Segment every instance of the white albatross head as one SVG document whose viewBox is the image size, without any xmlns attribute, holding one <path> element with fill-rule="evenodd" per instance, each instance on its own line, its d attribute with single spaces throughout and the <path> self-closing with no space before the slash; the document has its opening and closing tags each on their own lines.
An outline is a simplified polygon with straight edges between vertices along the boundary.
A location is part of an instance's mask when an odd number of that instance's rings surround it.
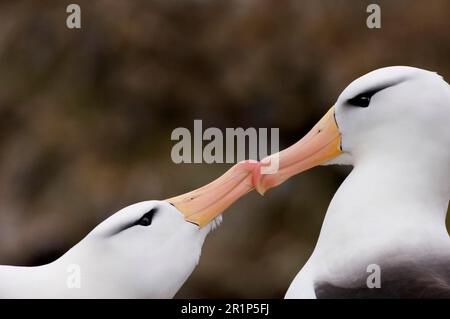
<svg viewBox="0 0 450 319">
<path fill-rule="evenodd" d="M 437 73 L 415 68 L 398 66 L 380 69 L 369 73 L 351 83 L 340 95 L 335 105 L 335 115 L 341 135 L 341 147 L 344 155 L 334 161 L 340 164 L 355 164 L 356 161 L 375 156 L 394 156 L 398 158 L 416 158 L 422 153 L 430 160 L 429 156 L 437 156 L 440 152 L 450 160 L 450 86 Z"/>
<path fill-rule="evenodd" d="M 122 209 L 101 223 L 93 230 L 77 245 L 72 249 L 76 254 L 69 253 L 69 256 L 77 256 L 70 262 L 76 264 L 79 257 L 81 268 L 81 276 L 84 271 L 89 278 L 86 278 L 86 290 L 99 295 L 117 295 L 125 297 L 148 298 L 168 298 L 173 297 L 193 271 L 199 260 L 203 243 L 209 232 L 221 223 L 222 216 L 218 215 L 201 228 L 192 222 L 187 222 L 183 214 L 167 201 L 150 200 L 134 204 Z"/>
<path fill-rule="evenodd" d="M 279 185 L 292 176 L 318 165 L 337 164 L 359 165 L 359 163 L 370 161 L 395 162 L 405 165 L 416 164 L 412 169 L 419 168 L 430 171 L 434 169 L 444 185 L 442 191 L 450 199 L 450 86 L 436 73 L 416 68 L 403 66 L 395 66 L 375 70 L 355 80 L 343 91 L 334 105 L 306 136 L 290 147 L 262 160 L 262 165 L 267 165 L 276 156 L 279 161 L 279 169 L 276 174 L 264 175 L 257 181 L 255 186 L 258 192 L 262 194 L 270 188 Z"/>
</svg>

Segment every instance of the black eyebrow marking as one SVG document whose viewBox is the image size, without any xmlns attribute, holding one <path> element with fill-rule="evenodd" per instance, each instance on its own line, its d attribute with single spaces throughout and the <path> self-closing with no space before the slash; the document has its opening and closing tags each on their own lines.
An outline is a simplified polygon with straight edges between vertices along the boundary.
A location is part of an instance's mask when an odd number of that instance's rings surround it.
<svg viewBox="0 0 450 319">
<path fill-rule="evenodd" d="M 367 90 L 357 95 L 358 96 L 364 95 L 368 96 L 372 96 L 377 93 L 383 90 L 388 87 L 378 87 L 380 88 L 376 88 L 368 90 Z"/>
<path fill-rule="evenodd" d="M 112 232 L 111 232 L 109 236 L 113 236 L 129 228 L 137 225 L 137 224 L 143 216 L 151 212 L 153 213 L 153 215 L 157 213 L 159 209 L 158 207 L 153 207 L 142 215 L 136 220 L 128 223 L 119 227 Z"/>
<path fill-rule="evenodd" d="M 397 85 L 405 81 L 407 79 L 403 78 L 396 81 L 390 82 L 383 85 L 380 85 L 362 92 L 351 98 L 347 99 L 347 103 L 352 105 L 356 105 L 357 107 L 357 104 L 353 103 L 352 102 L 364 96 L 366 96 L 370 98 L 374 96 L 377 92 L 378 93 L 383 90 Z"/>
<path fill-rule="evenodd" d="M 141 219 L 148 215 L 152 216 L 151 217 L 152 220 L 154 216 L 158 211 L 158 208 L 156 207 L 154 207 L 143 215 L 136 221 L 135 222 L 133 226 L 137 225 L 141 225 L 138 223 L 142 220 Z"/>
</svg>

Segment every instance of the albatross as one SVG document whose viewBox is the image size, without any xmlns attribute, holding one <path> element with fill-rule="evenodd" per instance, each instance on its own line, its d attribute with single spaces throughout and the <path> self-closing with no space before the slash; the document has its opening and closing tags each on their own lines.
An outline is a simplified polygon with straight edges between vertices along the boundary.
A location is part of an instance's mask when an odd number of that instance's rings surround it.
<svg viewBox="0 0 450 319">
<path fill-rule="evenodd" d="M 46 265 L 34 267 L 0 266 L 0 298 L 172 298 L 190 275 L 199 261 L 202 246 L 207 234 L 221 222 L 221 213 L 240 197 L 253 189 L 253 170 L 258 169 L 259 165 L 256 161 L 245 161 L 237 164 L 216 180 L 194 191 L 162 201 L 152 200 L 136 203 L 124 208 L 103 221 L 83 239 L 57 260 Z M 69 278 L 73 269 L 79 270 L 79 285 L 71 285 Z"/>
<path fill-rule="evenodd" d="M 353 81 L 340 95 L 332 108 L 305 137 L 290 147 L 262 160 L 262 165 L 268 165 L 276 156 L 279 162 L 279 169 L 276 174 L 262 175 L 256 179 L 256 190 L 262 194 L 272 187 L 282 183 L 292 176 L 318 165 L 336 164 L 353 166 L 352 170 L 335 194 L 329 206 L 313 253 L 293 281 L 286 294 L 286 298 L 450 298 L 450 239 L 445 224 L 446 214 L 450 197 L 450 86 L 436 73 L 412 67 L 396 66 L 375 70 Z"/>
</svg>

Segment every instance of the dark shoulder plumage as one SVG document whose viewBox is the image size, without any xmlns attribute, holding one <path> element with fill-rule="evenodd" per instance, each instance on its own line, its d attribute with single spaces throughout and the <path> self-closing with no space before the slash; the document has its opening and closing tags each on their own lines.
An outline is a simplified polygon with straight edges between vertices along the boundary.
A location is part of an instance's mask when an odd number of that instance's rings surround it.
<svg viewBox="0 0 450 319">
<path fill-rule="evenodd" d="M 319 279 L 315 281 L 314 287 L 317 298 L 321 299 L 360 298 L 386 298 L 419 299 L 450 298 L 450 258 L 437 258 L 437 257 L 406 263 L 380 265 L 380 288 L 368 288 L 366 281 L 370 273 L 358 274 L 356 280 L 353 275 L 352 282 L 347 285 L 342 281 L 338 283 Z"/>
</svg>

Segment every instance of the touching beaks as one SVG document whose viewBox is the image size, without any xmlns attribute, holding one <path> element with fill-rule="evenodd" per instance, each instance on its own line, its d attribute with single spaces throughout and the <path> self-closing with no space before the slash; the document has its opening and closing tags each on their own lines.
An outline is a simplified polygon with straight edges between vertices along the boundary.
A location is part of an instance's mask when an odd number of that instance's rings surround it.
<svg viewBox="0 0 450 319">
<path fill-rule="evenodd" d="M 248 160 L 236 164 L 224 174 L 212 182 L 202 187 L 195 190 L 166 200 L 177 208 L 184 216 L 186 220 L 198 225 L 199 227 L 203 227 L 220 214 L 237 200 L 244 195 L 253 189 L 256 182 L 254 179 L 259 176 L 260 166 L 260 162 Z"/>
<path fill-rule="evenodd" d="M 254 188 L 263 195 L 267 190 L 284 182 L 292 176 L 321 164 L 341 154 L 341 134 L 335 119 L 334 108 L 333 106 L 316 125 L 301 139 L 296 143 L 283 151 L 270 155 L 259 162 L 250 160 L 241 162 L 236 164 L 224 174 L 212 182 L 200 188 L 182 195 L 166 199 L 182 213 L 187 221 L 197 224 L 199 227 L 203 227 L 220 214 L 237 200 Z M 268 166 L 272 169 L 265 170 Z"/>
<path fill-rule="evenodd" d="M 314 127 L 301 139 L 295 144 L 280 152 L 271 155 L 261 160 L 262 169 L 277 160 L 278 169 L 271 174 L 262 174 L 256 180 L 255 188 L 260 194 L 264 194 L 267 190 L 284 182 L 292 176 L 300 173 L 325 162 L 337 156 L 342 153 L 341 146 L 341 135 L 335 117 L 335 111 L 333 106 Z"/>
</svg>

